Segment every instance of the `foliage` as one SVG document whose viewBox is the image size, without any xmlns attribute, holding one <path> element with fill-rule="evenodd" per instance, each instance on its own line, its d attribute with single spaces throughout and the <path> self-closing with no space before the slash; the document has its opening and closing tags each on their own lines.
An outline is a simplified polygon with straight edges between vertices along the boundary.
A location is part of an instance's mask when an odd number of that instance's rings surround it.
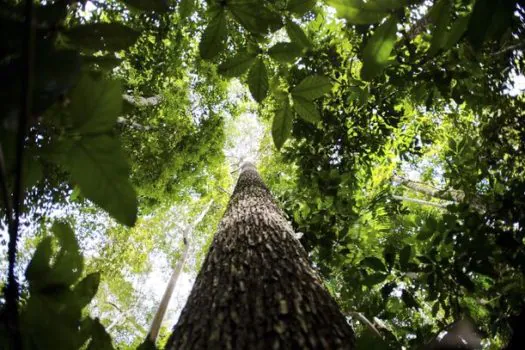
<svg viewBox="0 0 525 350">
<path fill-rule="evenodd" d="M 18 287 L 14 277 L 19 218 L 45 223 L 57 208 L 78 205 L 85 212 L 96 206 L 129 229 L 113 223 L 92 223 L 100 237 L 100 255 L 90 260 L 90 270 L 100 270 L 109 292 L 127 306 L 135 297 L 123 271 L 147 271 L 148 255 L 157 248 L 170 255 L 174 245 L 155 231 L 173 206 L 217 196 L 217 188 L 228 188 L 229 176 L 222 150 L 226 141 L 225 120 L 243 113 L 241 100 L 227 95 L 231 78 L 245 84 L 271 137 L 264 138 L 262 172 L 297 230 L 304 233 L 302 242 L 345 311 L 363 313 L 379 327 L 386 346 L 392 348 L 424 346 L 450 325 L 468 318 L 489 347 L 496 348 L 510 340 L 512 319 L 523 307 L 525 252 L 523 245 L 524 210 L 521 195 L 524 190 L 523 97 L 508 94 L 509 81 L 523 74 L 524 7 L 521 1 L 457 0 L 340 0 L 216 1 L 114 0 L 101 2 L 53 1 L 33 2 L 33 21 L 28 21 L 23 2 L 3 0 L 0 11 L 0 78 L 0 144 L 1 214 L 9 225 L 9 286 Z M 102 324 L 80 314 L 96 291 L 100 277 L 94 273 L 83 277 L 80 249 L 67 225 L 56 224 L 53 230 L 61 247 L 51 260 L 53 239 L 42 237 L 28 267 L 21 299 L 7 292 L 4 318 L 16 325 L 2 329 L 4 340 L 20 331 L 28 347 L 46 348 L 57 333 L 63 334 L 64 348 L 79 348 L 91 338 L 90 348 L 112 347 Z M 371 344 L 370 329 L 356 324 L 363 334 L 360 344 Z M 20 328 L 10 310 L 19 305 Z M 208 229 L 219 219 L 215 212 Z M 32 22 L 34 31 L 23 31 Z"/>
</svg>

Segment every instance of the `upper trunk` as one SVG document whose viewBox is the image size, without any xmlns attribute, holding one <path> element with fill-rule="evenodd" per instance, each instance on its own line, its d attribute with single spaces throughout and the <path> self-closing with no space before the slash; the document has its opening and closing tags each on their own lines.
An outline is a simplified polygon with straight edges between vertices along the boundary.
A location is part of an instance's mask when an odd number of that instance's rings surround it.
<svg viewBox="0 0 525 350">
<path fill-rule="evenodd" d="M 309 349 L 353 349 L 354 336 L 353 331 L 311 266 L 306 253 L 294 235 L 291 227 L 276 205 L 253 165 L 247 164 L 243 168 L 225 214 L 184 309 L 167 344 L 167 349 L 284 349 L 292 348 Z"/>
</svg>

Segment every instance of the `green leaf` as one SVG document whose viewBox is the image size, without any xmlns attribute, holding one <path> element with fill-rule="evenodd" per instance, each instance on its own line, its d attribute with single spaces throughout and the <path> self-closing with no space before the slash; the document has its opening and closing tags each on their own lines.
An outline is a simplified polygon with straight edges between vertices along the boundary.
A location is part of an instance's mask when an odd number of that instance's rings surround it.
<svg viewBox="0 0 525 350">
<path fill-rule="evenodd" d="M 55 259 L 53 264 L 51 277 L 52 281 L 48 282 L 54 285 L 61 285 L 68 287 L 76 282 L 82 273 L 83 267 L 83 258 L 80 253 L 78 243 L 74 233 L 70 226 L 66 223 L 60 222 L 55 222 L 52 227 L 52 231 L 57 238 L 61 247 Z"/>
<path fill-rule="evenodd" d="M 279 62 L 289 63 L 294 61 L 300 56 L 302 52 L 302 48 L 294 43 L 282 42 L 277 43 L 268 50 L 268 53 L 270 57 Z"/>
<path fill-rule="evenodd" d="M 74 144 L 72 148 L 68 150 L 68 166 L 72 179 L 80 188 L 83 195 L 105 210 L 118 221 L 126 225 L 131 226 L 135 223 L 137 214 L 137 200 L 135 192 L 128 179 L 129 168 L 124 155 L 117 140 L 107 135 L 100 135 L 89 137 L 85 137 Z"/>
<path fill-rule="evenodd" d="M 455 22 L 451 25 L 451 29 L 448 35 L 447 41 L 443 48 L 447 50 L 453 47 L 457 43 L 458 43 L 463 36 L 467 29 L 470 18 L 470 15 L 463 15 L 458 17 Z"/>
<path fill-rule="evenodd" d="M 80 309 L 84 308 L 95 296 L 99 286 L 100 280 L 100 273 L 96 272 L 88 275 L 77 284 L 74 289 L 73 292 L 75 296 L 75 301 Z"/>
<path fill-rule="evenodd" d="M 323 76 L 317 75 L 313 75 L 307 77 L 300 82 L 291 92 L 292 96 L 297 97 L 301 97 L 306 99 L 311 100 L 315 99 L 327 93 L 331 90 L 332 84 L 329 78 Z"/>
<path fill-rule="evenodd" d="M 281 101 L 275 113 L 272 125 L 272 135 L 274 143 L 277 149 L 280 149 L 291 134 L 293 118 L 290 105 L 287 98 Z"/>
<path fill-rule="evenodd" d="M 258 102 L 262 102 L 267 95 L 269 88 L 269 82 L 266 67 L 262 58 L 258 58 L 250 69 L 248 76 L 248 83 L 249 89 L 253 98 Z"/>
<path fill-rule="evenodd" d="M 146 11 L 153 11 L 161 13 L 166 13 L 169 9 L 168 5 L 166 0 L 120 0 L 128 6 L 139 10 Z"/>
<path fill-rule="evenodd" d="M 268 32 L 268 29 L 275 30 L 282 26 L 281 17 L 278 13 L 270 10 L 264 6 L 264 3 L 257 0 L 231 0 L 227 2 L 227 6 L 235 20 L 251 33 L 264 34 Z"/>
<path fill-rule="evenodd" d="M 382 273 L 374 273 L 370 275 L 368 275 L 364 278 L 363 283 L 364 285 L 370 287 L 377 284 L 382 282 L 386 279 L 387 275 L 388 274 Z"/>
<path fill-rule="evenodd" d="M 288 21 L 285 26 L 287 34 L 292 42 L 297 45 L 304 48 L 308 48 L 312 46 L 312 44 L 301 27 L 297 24 L 291 21 Z"/>
<path fill-rule="evenodd" d="M 140 33 L 128 27 L 118 23 L 90 23 L 88 24 L 82 24 L 71 28 L 65 31 L 64 34 L 69 40 L 72 45 L 90 50 L 97 51 L 101 50 L 118 51 L 126 49 L 135 44 L 140 35 Z"/>
<path fill-rule="evenodd" d="M 474 292 L 476 288 L 475 289 L 475 285 L 466 274 L 458 269 L 455 272 L 455 276 L 457 281 L 460 285 L 464 287 L 470 292 Z"/>
<path fill-rule="evenodd" d="M 68 107 L 72 121 L 74 131 L 81 134 L 91 134 L 106 133 L 112 130 L 116 123 L 116 121 L 122 110 L 122 89 L 120 83 L 114 81 L 94 78 L 91 74 L 84 74 L 72 92 L 70 98 L 70 103 Z"/>
<path fill-rule="evenodd" d="M 110 71 L 121 64 L 122 60 L 116 57 L 108 55 L 104 56 L 81 56 L 82 61 L 88 64 L 91 64 L 100 69 L 106 71 Z"/>
<path fill-rule="evenodd" d="M 390 269 L 391 269 L 394 263 L 396 255 L 396 250 L 394 246 L 390 244 L 386 246 L 383 252 L 383 257 L 389 268 Z"/>
<path fill-rule="evenodd" d="M 146 338 L 143 343 L 141 343 L 139 347 L 135 350 L 157 350 L 157 349 L 154 343 L 148 338 Z"/>
<path fill-rule="evenodd" d="M 441 49 L 444 47 L 447 41 L 448 37 L 447 29 L 451 19 L 451 4 L 450 0 L 441 0 L 433 7 L 439 7 L 439 12 L 436 16 L 437 18 L 435 23 L 435 27 L 432 33 L 432 38 L 430 47 L 428 51 L 428 55 L 433 56 Z"/>
<path fill-rule="evenodd" d="M 26 270 L 25 275 L 31 287 L 34 282 L 45 277 L 50 271 L 50 261 L 52 253 L 51 237 L 45 237 L 38 245 L 28 266 Z"/>
<path fill-rule="evenodd" d="M 389 14 L 388 9 L 386 8 L 379 8 L 372 6 L 367 6 L 363 0 L 328 0 L 326 3 L 336 9 L 336 13 L 338 17 L 346 19 L 350 24 L 371 24 L 379 22 Z"/>
<path fill-rule="evenodd" d="M 293 108 L 302 119 L 306 121 L 314 124 L 320 121 L 321 117 L 316 107 L 313 102 L 302 97 L 296 96 L 298 97 L 293 97 Z"/>
<path fill-rule="evenodd" d="M 98 321 L 100 320 L 96 319 L 92 320 L 91 331 L 92 337 L 87 350 L 112 350 L 114 349 L 111 342 L 111 338 L 106 331 L 103 325 Z"/>
<path fill-rule="evenodd" d="M 367 257 L 362 260 L 361 259 L 360 265 L 365 266 L 377 271 L 387 271 L 386 267 L 382 261 L 382 260 L 376 257 Z"/>
<path fill-rule="evenodd" d="M 226 18 L 224 10 L 220 10 L 213 17 L 204 31 L 201 38 L 199 45 L 200 56 L 204 59 L 212 59 L 220 52 L 224 49 L 227 36 Z"/>
<path fill-rule="evenodd" d="M 412 250 L 411 246 L 409 245 L 405 245 L 402 249 L 399 254 L 399 261 L 401 268 L 406 269 L 407 266 L 408 268 L 408 264 L 411 256 Z"/>
<path fill-rule="evenodd" d="M 256 57 L 255 54 L 250 53 L 246 52 L 241 52 L 232 58 L 226 61 L 219 65 L 218 70 L 219 73 L 227 77 L 237 77 L 245 73 L 252 65 Z"/>
<path fill-rule="evenodd" d="M 305 14 L 312 9 L 315 5 L 317 1 L 318 0 L 288 0 L 288 4 L 286 9 L 299 17 L 303 16 Z"/>
<path fill-rule="evenodd" d="M 178 7 L 179 15 L 182 18 L 186 18 L 188 17 L 194 12 L 195 8 L 195 0 L 181 0 L 179 4 L 179 9 Z"/>
<path fill-rule="evenodd" d="M 403 290 L 402 293 L 401 298 L 405 305 L 410 308 L 414 308 L 419 309 L 420 307 L 418 303 L 415 299 L 413 295 L 409 292 L 407 290 Z"/>
<path fill-rule="evenodd" d="M 361 78 L 364 80 L 370 80 L 379 75 L 388 64 L 390 55 L 396 42 L 397 22 L 397 18 L 391 15 L 385 22 L 378 26 L 366 45 L 363 51 L 363 65 L 361 71 Z"/>
</svg>

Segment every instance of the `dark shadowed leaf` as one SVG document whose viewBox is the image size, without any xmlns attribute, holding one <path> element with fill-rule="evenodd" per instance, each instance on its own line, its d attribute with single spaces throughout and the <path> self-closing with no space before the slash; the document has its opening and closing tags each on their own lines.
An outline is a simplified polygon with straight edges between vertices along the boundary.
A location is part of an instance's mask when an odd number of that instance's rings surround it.
<svg viewBox="0 0 525 350">
<path fill-rule="evenodd" d="M 314 7 L 317 1 L 318 0 L 288 0 L 287 10 L 300 17 L 304 15 L 305 14 Z"/>
<path fill-rule="evenodd" d="M 140 33 L 128 27 L 118 23 L 91 23 L 89 24 L 84 24 L 73 27 L 65 31 L 64 35 L 70 40 L 70 44 L 82 48 L 95 51 L 101 50 L 118 51 L 126 49 L 134 44 L 140 35 Z"/>
<path fill-rule="evenodd" d="M 366 276 L 363 281 L 363 284 L 370 287 L 384 281 L 388 275 L 385 273 L 374 273 L 370 275 L 368 275 Z"/>
<path fill-rule="evenodd" d="M 227 2 L 227 6 L 236 21 L 249 31 L 255 33 L 263 34 L 271 30 L 275 30 L 282 26 L 281 20 L 281 16 L 277 13 L 270 10 L 264 6 L 264 3 L 257 0 L 232 0 Z"/>
<path fill-rule="evenodd" d="M 45 278 L 50 270 L 50 261 L 52 253 L 51 237 L 46 237 L 39 243 L 28 266 L 26 270 L 25 275 L 31 286 L 36 280 Z"/>
<path fill-rule="evenodd" d="M 408 266 L 409 261 L 411 256 L 412 250 L 411 246 L 409 245 L 405 245 L 402 249 L 399 254 L 399 261 L 401 268 L 405 270 Z"/>
<path fill-rule="evenodd" d="M 98 319 L 93 320 L 90 328 L 92 336 L 87 350 L 112 350 L 114 349 L 112 345 L 111 338 L 106 331 L 103 325 L 99 321 Z"/>
<path fill-rule="evenodd" d="M 179 3 L 178 7 L 178 11 L 181 18 L 185 18 L 189 16 L 194 12 L 195 8 L 195 0 L 181 0 Z"/>
<path fill-rule="evenodd" d="M 379 75 L 388 64 L 391 53 L 396 41 L 397 23 L 397 18 L 391 15 L 387 20 L 376 28 L 374 33 L 367 43 L 363 51 L 363 65 L 361 71 L 361 76 L 363 80 L 370 80 Z"/>
<path fill-rule="evenodd" d="M 431 56 L 435 55 L 438 51 L 444 47 L 447 41 L 448 37 L 448 33 L 447 29 L 451 19 L 451 0 L 441 0 L 433 7 L 438 7 L 438 13 L 433 17 L 436 17 L 435 27 L 432 33 L 432 38 L 430 47 L 427 53 Z"/>
<path fill-rule="evenodd" d="M 75 300 L 78 307 L 83 308 L 93 299 L 98 289 L 100 281 L 100 273 L 96 272 L 88 275 L 83 279 L 74 287 L 73 292 L 75 296 Z"/>
<path fill-rule="evenodd" d="M 248 76 L 248 81 L 249 89 L 253 98 L 258 102 L 262 102 L 267 95 L 269 87 L 268 75 L 267 72 L 266 67 L 262 58 L 258 58 L 255 62 L 250 69 Z"/>
<path fill-rule="evenodd" d="M 215 12 L 215 13 L 202 35 L 199 45 L 200 56 L 205 59 L 211 59 L 224 49 L 227 36 L 227 32 L 225 12 L 222 10 Z"/>
<path fill-rule="evenodd" d="M 169 8 L 166 0 L 120 0 L 128 6 L 139 10 L 148 11 L 153 11 L 161 13 L 167 12 Z"/>
<path fill-rule="evenodd" d="M 414 308 L 419 309 L 419 305 L 412 294 L 406 290 L 403 290 L 402 293 L 401 298 L 405 305 L 410 308 Z"/>
<path fill-rule="evenodd" d="M 317 109 L 317 108 L 313 102 L 309 100 L 299 96 L 293 96 L 293 108 L 302 119 L 308 122 L 312 123 L 316 123 L 320 121 L 321 117 Z"/>
<path fill-rule="evenodd" d="M 468 26 L 469 20 L 469 15 L 463 15 L 458 17 L 452 25 L 448 36 L 447 41 L 443 49 L 448 50 L 453 47 L 457 43 L 458 43 L 465 33 Z"/>
<path fill-rule="evenodd" d="M 274 143 L 277 149 L 280 149 L 291 134 L 293 118 L 290 105 L 287 98 L 279 102 L 279 105 L 275 112 L 275 113 L 272 125 L 272 135 Z"/>
<path fill-rule="evenodd" d="M 376 257 L 367 257 L 362 260 L 361 260 L 360 264 L 363 266 L 366 266 L 374 270 L 379 271 L 386 271 L 386 268 L 382 260 Z"/>
</svg>

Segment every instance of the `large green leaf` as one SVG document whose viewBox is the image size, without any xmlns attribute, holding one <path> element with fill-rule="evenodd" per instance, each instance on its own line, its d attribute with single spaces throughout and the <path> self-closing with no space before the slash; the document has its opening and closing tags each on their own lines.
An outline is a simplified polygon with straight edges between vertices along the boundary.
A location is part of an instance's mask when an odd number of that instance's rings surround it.
<svg viewBox="0 0 525 350">
<path fill-rule="evenodd" d="M 297 24 L 291 21 L 288 21 L 285 26 L 287 34 L 292 42 L 301 47 L 308 48 L 312 46 L 312 44 L 301 27 Z"/>
<path fill-rule="evenodd" d="M 390 55 L 396 41 L 397 23 L 397 18 L 394 16 L 390 16 L 385 22 L 378 26 L 366 45 L 363 51 L 363 65 L 361 71 L 361 78 L 364 80 L 370 80 L 380 74 L 389 62 Z"/>
<path fill-rule="evenodd" d="M 275 145 L 277 149 L 280 149 L 291 134 L 292 127 L 293 123 L 293 116 L 289 102 L 286 95 L 286 98 L 280 101 L 279 100 L 279 105 L 275 112 L 272 125 L 272 137 Z"/>
<path fill-rule="evenodd" d="M 137 214 L 137 200 L 135 192 L 128 179 L 129 169 L 128 164 L 117 140 L 107 135 L 98 135 L 90 137 L 84 137 L 74 143 L 73 147 L 68 150 L 68 158 L 67 163 L 73 182 L 79 186 L 84 196 L 105 210 L 116 219 L 122 223 L 131 226 L 135 223 Z"/>
<path fill-rule="evenodd" d="M 250 32 L 255 33 L 263 34 L 271 30 L 275 30 L 282 26 L 281 20 L 281 16 L 277 13 L 270 10 L 264 6 L 264 2 L 256 0 L 232 0 L 227 2 L 227 6 L 235 20 Z"/>
<path fill-rule="evenodd" d="M 288 0 L 287 10 L 300 17 L 304 15 L 304 14 L 312 9 L 315 5 L 317 1 L 318 0 Z"/>
<path fill-rule="evenodd" d="M 227 36 L 226 18 L 224 10 L 220 10 L 215 13 L 202 35 L 199 45 L 200 56 L 205 59 L 211 59 L 224 49 Z"/>
<path fill-rule="evenodd" d="M 167 12 L 169 8 L 166 0 L 120 0 L 128 6 L 139 10 L 148 11 L 153 11 L 161 13 Z"/>
<path fill-rule="evenodd" d="M 35 282 L 41 279 L 45 279 L 50 270 L 50 261 L 52 253 L 52 245 L 51 237 L 46 237 L 39 243 L 28 266 L 26 270 L 25 275 L 30 285 L 30 287 L 34 287 Z"/>
<path fill-rule="evenodd" d="M 195 9 L 195 0 L 181 0 L 179 3 L 178 7 L 178 11 L 181 18 L 185 18 L 191 15 Z"/>
<path fill-rule="evenodd" d="M 432 33 L 432 38 L 430 47 L 427 53 L 431 56 L 435 55 L 438 51 L 444 47 L 447 41 L 448 35 L 447 29 L 451 19 L 451 7 L 452 5 L 450 0 L 440 0 L 434 7 L 438 7 L 437 13 L 434 17 L 436 16 L 435 27 Z"/>
<path fill-rule="evenodd" d="M 382 260 L 376 257 L 365 257 L 360 263 L 361 265 L 366 266 L 374 270 L 379 271 L 386 271 L 386 267 L 382 261 Z"/>
<path fill-rule="evenodd" d="M 316 123 L 320 121 L 321 117 L 315 105 L 312 101 L 296 95 L 293 99 L 293 105 L 294 109 L 301 118 L 311 123 Z"/>
<path fill-rule="evenodd" d="M 256 54 L 246 52 L 242 52 L 231 58 L 219 65 L 218 69 L 219 73 L 227 77 L 237 77 L 241 75 L 247 71 L 253 63 L 256 58 Z"/>
<path fill-rule="evenodd" d="M 258 102 L 262 102 L 267 95 L 269 88 L 269 83 L 267 71 L 266 67 L 262 58 L 258 58 L 252 66 L 249 72 L 248 77 L 248 83 L 249 89 L 253 98 Z"/>
<path fill-rule="evenodd" d="M 140 33 L 128 27 L 118 23 L 88 23 L 75 26 L 65 31 L 64 34 L 69 40 L 71 45 L 95 51 L 102 50 L 117 51 L 126 49 L 134 44 L 140 35 Z"/>
<path fill-rule="evenodd" d="M 305 78 L 291 91 L 292 96 L 297 97 L 301 97 L 306 99 L 311 100 L 315 99 L 327 93 L 331 90 L 332 84 L 329 78 L 323 76 L 317 75 L 313 75 Z"/>
<path fill-rule="evenodd" d="M 83 267 L 83 258 L 80 253 L 78 244 L 74 232 L 68 224 L 61 222 L 55 222 L 52 227 L 52 231 L 59 241 L 60 248 L 53 263 L 51 281 L 48 282 L 53 285 L 61 285 L 65 287 L 68 287 L 76 282 L 82 273 Z"/>
<path fill-rule="evenodd" d="M 338 17 L 345 18 L 349 23 L 356 24 L 370 24 L 379 22 L 388 15 L 388 8 L 385 7 L 369 6 L 362 0 L 328 0 L 327 3 L 335 9 Z"/>
<path fill-rule="evenodd" d="M 74 287 L 73 292 L 75 296 L 75 301 L 77 305 L 80 309 L 84 308 L 94 297 L 98 289 L 100 281 L 100 273 L 96 272 L 88 275 L 83 279 Z"/>
<path fill-rule="evenodd" d="M 402 269 L 405 270 L 408 266 L 409 261 L 411 256 L 412 250 L 411 246 L 409 245 L 405 245 L 402 249 L 399 254 L 399 262 Z"/>
<path fill-rule="evenodd" d="M 465 33 L 467 29 L 469 23 L 469 19 L 470 19 L 469 15 L 463 15 L 458 17 L 451 26 L 451 28 L 447 38 L 447 42 L 445 43 L 444 50 L 447 50 L 453 47 L 457 43 L 458 43 Z"/>
<path fill-rule="evenodd" d="M 116 121 L 122 110 L 122 88 L 119 82 L 108 80 L 98 79 L 89 74 L 84 74 L 72 92 L 70 98 L 69 111 L 72 121 L 72 126 L 75 132 L 82 134 L 89 134 L 106 133 L 112 130 L 115 125 Z"/>
<path fill-rule="evenodd" d="M 286 62 L 284 63 L 292 62 L 300 56 L 302 52 L 302 48 L 298 45 L 293 43 L 284 42 L 277 43 L 269 49 L 268 48 L 268 53 L 270 57 L 279 62 Z"/>
</svg>

